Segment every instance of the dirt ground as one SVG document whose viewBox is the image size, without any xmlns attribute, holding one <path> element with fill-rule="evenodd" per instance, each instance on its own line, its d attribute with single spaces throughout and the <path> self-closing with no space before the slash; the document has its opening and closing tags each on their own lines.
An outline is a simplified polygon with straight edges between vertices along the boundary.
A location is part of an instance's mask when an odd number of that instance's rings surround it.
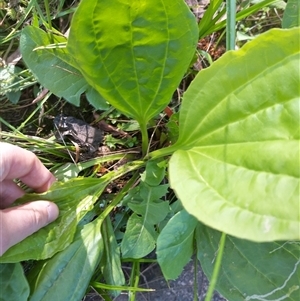
<svg viewBox="0 0 300 301">
<path fill-rule="evenodd" d="M 193 286 L 194 270 L 193 261 L 189 261 L 191 262 L 185 267 L 183 272 L 177 280 L 166 282 L 161 273 L 159 266 L 156 264 L 150 265 L 141 272 L 140 287 L 154 289 L 155 291 L 147 293 L 138 293 L 136 296 L 136 301 L 203 301 L 207 292 L 209 283 L 200 266 L 198 265 L 197 279 L 198 281 L 198 298 L 193 300 Z M 87 295 L 83 301 L 103 301 L 104 299 L 92 292 Z M 115 298 L 114 301 L 128 301 L 128 294 L 124 293 Z M 225 301 L 227 300 L 220 295 L 216 291 L 213 298 L 213 301 Z"/>
</svg>

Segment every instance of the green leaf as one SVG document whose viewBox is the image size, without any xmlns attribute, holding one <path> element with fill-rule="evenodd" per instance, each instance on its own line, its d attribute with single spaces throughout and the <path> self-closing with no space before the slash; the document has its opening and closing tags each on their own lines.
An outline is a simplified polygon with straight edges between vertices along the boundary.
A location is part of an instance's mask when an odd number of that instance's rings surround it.
<svg viewBox="0 0 300 301">
<path fill-rule="evenodd" d="M 160 184 L 164 178 L 166 174 L 165 166 L 164 162 L 160 162 L 160 163 L 156 160 L 151 160 L 147 162 L 145 171 L 141 176 L 141 180 L 151 186 L 156 186 Z"/>
<path fill-rule="evenodd" d="M 10 263 L 6 264 L 0 264 L 0 301 L 7 301 L 11 300 L 26 301 L 28 300 L 29 292 L 29 286 L 24 274 L 22 266 L 20 263 Z"/>
<path fill-rule="evenodd" d="M 91 278 L 98 263 L 103 253 L 103 242 L 100 230 L 102 220 L 98 219 L 93 222 L 84 226 L 82 230 L 78 230 L 73 243 L 64 250 L 53 257 L 46 261 L 40 261 L 29 273 L 28 278 L 31 289 L 31 293 L 29 301 L 42 301 L 65 300 L 80 301 L 84 296 L 88 287 Z"/>
<path fill-rule="evenodd" d="M 159 223 L 165 218 L 169 211 L 169 202 L 159 201 L 157 197 L 165 195 L 168 187 L 168 185 L 162 185 L 154 188 L 157 189 L 145 189 L 144 192 L 145 194 L 147 190 L 149 194 L 145 195 L 145 197 L 142 202 L 129 202 L 128 205 L 130 209 L 131 209 L 139 215 L 142 215 L 145 223 L 149 223 L 153 225 Z"/>
<path fill-rule="evenodd" d="M 147 184 L 143 182 L 141 182 L 139 193 L 140 196 L 142 200 L 146 203 L 150 204 L 155 201 L 159 201 L 161 197 L 165 196 L 167 194 L 169 186 L 168 184 L 164 184 L 156 186 L 150 186 Z"/>
<path fill-rule="evenodd" d="M 240 21 L 243 20 L 249 16 L 253 15 L 259 11 L 260 10 L 264 9 L 269 6 L 272 6 L 278 8 L 283 9 L 284 2 L 283 1 L 273 0 L 258 0 L 256 1 L 252 1 L 250 2 L 254 4 L 249 6 L 245 9 L 243 9 L 237 12 L 236 17 L 236 21 Z M 204 31 L 201 27 L 201 22 L 200 20 L 199 27 L 200 31 L 199 38 L 207 36 L 213 33 L 223 29 L 226 27 L 226 23 L 227 21 L 225 17 L 221 22 L 220 20 L 225 14 L 225 9 L 224 9 L 214 17 L 213 20 L 208 19 L 209 22 Z M 248 2 L 244 1 L 240 3 L 242 8 L 245 4 L 247 6 Z M 215 0 L 214 3 L 216 3 Z"/>
<path fill-rule="evenodd" d="M 128 221 L 125 234 L 121 244 L 122 256 L 125 257 L 140 258 L 145 256 L 151 252 L 155 246 L 157 235 L 154 226 L 165 219 L 170 210 L 169 203 L 160 199 L 167 194 L 169 185 L 159 185 L 165 175 L 165 162 L 163 161 L 159 163 L 153 160 L 147 162 L 146 168 L 145 172 L 140 176 L 142 180 L 139 186 L 129 192 L 125 201 L 130 209 L 134 212 Z"/>
<path fill-rule="evenodd" d="M 120 257 L 120 249 L 117 243 L 113 228 L 109 217 L 104 220 L 101 230 L 102 235 L 104 244 L 104 253 L 101 260 L 100 265 L 103 276 L 107 284 L 114 286 L 120 286 L 124 285 L 125 281 L 124 275 L 122 269 Z M 115 291 L 110 291 L 113 295 L 115 297 L 119 295 L 120 291 L 113 290 Z"/>
<path fill-rule="evenodd" d="M 206 36 L 208 31 L 217 23 L 222 16 L 224 16 L 225 12 L 223 5 L 223 0 L 215 0 L 208 6 L 203 15 L 199 23 L 199 39 L 201 39 L 205 37 Z"/>
<path fill-rule="evenodd" d="M 200 72 L 184 95 L 180 116 L 180 132 L 178 141 L 172 150 L 176 150 L 171 159 L 169 171 L 171 186 L 175 191 L 187 211 L 208 226 L 234 236 L 255 241 L 291 240 L 300 239 L 299 194 L 299 110 L 300 106 L 299 87 L 299 28 L 286 30 L 274 29 L 247 43 L 241 50 L 228 52 L 210 67 Z"/>
<path fill-rule="evenodd" d="M 256 243 L 227 236 L 220 272 L 216 288 L 224 297 L 231 301 L 249 300 L 258 300 L 262 301 L 275 300 L 280 300 L 299 301 L 300 281 L 300 261 L 299 257 L 300 251 L 300 242 L 292 241 L 287 241 L 263 243 Z M 197 229 L 196 239 L 198 248 L 198 258 L 205 273 L 210 280 L 213 270 L 213 265 L 218 247 L 221 233 L 204 226 L 200 225 Z"/>
<path fill-rule="evenodd" d="M 134 212 L 128 220 L 125 233 L 122 241 L 121 248 L 123 258 L 141 258 L 149 254 L 155 248 L 156 240 L 158 235 L 155 229 L 155 225 L 162 221 L 167 215 L 169 212 L 169 206 L 168 202 L 162 202 L 164 201 L 156 202 L 148 200 L 143 201 L 142 203 L 134 203 L 130 202 L 128 205 Z"/>
<path fill-rule="evenodd" d="M 86 95 L 87 99 L 92 106 L 98 110 L 108 110 L 109 106 L 109 105 L 106 101 L 95 89 L 90 86 L 88 86 L 86 93 Z"/>
<path fill-rule="evenodd" d="M 19 73 L 23 70 L 22 69 L 14 65 L 10 64 L 4 67 L 0 67 L 0 95 L 4 95 L 5 94 L 8 99 L 14 104 L 18 103 L 19 100 L 21 95 L 21 89 L 19 81 L 22 81 L 22 78 L 19 77 Z"/>
<path fill-rule="evenodd" d="M 125 233 L 121 244 L 122 258 L 141 258 L 149 254 L 155 247 L 157 235 L 153 224 L 148 223 L 146 219 L 141 217 L 134 213 L 133 213 L 128 220 Z"/>
<path fill-rule="evenodd" d="M 134 118 L 143 125 L 162 110 L 170 100 L 172 95 L 187 69 L 193 56 L 197 41 L 197 25 L 194 17 L 184 2 L 185 1 L 163 0 L 142 1 L 138 0 L 125 0 L 105 1 L 83 0 L 80 4 L 72 20 L 67 49 L 72 54 L 87 82 L 92 86 L 110 103 L 123 113 Z"/>
<path fill-rule="evenodd" d="M 300 4 L 299 0 L 288 0 L 283 16 L 282 23 L 282 27 L 285 28 L 290 28 L 300 26 Z"/>
<path fill-rule="evenodd" d="M 86 169 L 96 165 L 111 161 L 123 159 L 124 158 L 124 154 L 114 154 L 112 155 L 106 155 L 101 157 L 97 157 L 83 162 L 73 163 L 67 163 L 63 165 L 56 169 L 53 173 L 57 180 L 66 182 L 65 181 L 78 177 L 79 173 Z"/>
<path fill-rule="evenodd" d="M 287 4 L 285 3 L 289 0 L 276 0 L 265 8 L 271 7 L 269 8 L 274 8 L 278 9 L 285 10 Z M 258 2 L 260 2 L 259 0 Z"/>
<path fill-rule="evenodd" d="M 177 141 L 179 133 L 179 123 L 178 125 L 179 113 L 177 112 L 173 114 L 172 114 L 167 124 L 166 125 L 168 133 L 168 140 L 172 143 L 170 144 L 175 144 L 176 140 Z"/>
<path fill-rule="evenodd" d="M 71 57 L 66 48 L 46 48 L 50 43 L 49 35 L 41 29 L 31 26 L 27 26 L 22 30 L 22 34 L 20 40 L 20 48 L 23 59 L 34 75 L 43 86 L 59 97 L 63 97 L 72 104 L 79 106 L 80 102 L 80 95 L 88 89 L 88 97 L 93 105 L 97 96 L 101 99 L 101 96 L 90 87 L 79 71 L 71 65 Z M 56 44 L 66 42 L 66 38 L 61 36 L 53 35 Z M 44 49 L 34 49 L 41 46 L 45 46 Z M 100 103 L 106 105 L 105 100 Z M 97 102 L 101 102 L 98 99 Z"/>
<path fill-rule="evenodd" d="M 0 258 L 0 262 L 17 262 L 32 259 L 38 260 L 48 258 L 67 247 L 73 240 L 74 235 L 78 223 L 87 211 L 91 210 L 94 203 L 101 194 L 107 183 L 98 179 L 86 178 L 77 178 L 64 183 L 56 182 L 48 192 L 40 194 L 28 194 L 24 197 L 20 199 L 20 202 L 25 202 L 39 200 L 49 200 L 54 202 L 58 205 L 60 212 L 59 217 L 52 223 L 38 231 L 16 245 L 12 247 Z"/>
<path fill-rule="evenodd" d="M 194 250 L 193 245 L 194 230 L 198 223 L 197 219 L 196 219 L 184 210 L 182 210 L 172 217 L 159 235 L 157 242 L 157 258 L 163 274 L 166 279 L 176 279 L 181 273 L 184 267 L 190 260 Z"/>
</svg>

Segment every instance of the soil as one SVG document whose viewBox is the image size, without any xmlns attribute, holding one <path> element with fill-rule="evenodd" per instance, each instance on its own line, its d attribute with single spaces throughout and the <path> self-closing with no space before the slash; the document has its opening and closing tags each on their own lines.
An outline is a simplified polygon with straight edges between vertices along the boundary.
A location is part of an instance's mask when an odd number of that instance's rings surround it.
<svg viewBox="0 0 300 301">
<path fill-rule="evenodd" d="M 146 266 L 140 275 L 140 288 L 154 289 L 154 292 L 140 293 L 136 294 L 136 301 L 203 301 L 205 298 L 209 283 L 199 264 L 197 268 L 197 274 L 198 290 L 197 299 L 194 299 L 194 278 L 194 263 L 192 259 L 186 266 L 179 278 L 174 281 L 167 282 L 164 278 L 157 263 Z M 94 292 L 90 292 L 82 301 L 101 301 L 106 300 Z M 121 293 L 121 294 L 113 300 L 116 301 L 128 301 L 128 293 Z M 227 301 L 217 292 L 215 292 L 212 301 Z"/>
</svg>

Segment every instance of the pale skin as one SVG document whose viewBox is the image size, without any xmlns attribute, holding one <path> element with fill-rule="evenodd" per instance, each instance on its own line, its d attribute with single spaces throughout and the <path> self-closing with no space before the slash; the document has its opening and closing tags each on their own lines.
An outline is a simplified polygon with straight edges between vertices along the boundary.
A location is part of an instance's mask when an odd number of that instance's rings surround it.
<svg viewBox="0 0 300 301">
<path fill-rule="evenodd" d="M 53 221 L 58 217 L 59 211 L 57 206 L 51 202 L 42 200 L 31 202 L 18 206 L 11 207 L 16 199 L 24 195 L 25 192 L 14 182 L 14 179 L 19 179 L 25 184 L 36 192 L 46 192 L 54 182 L 55 178 L 33 153 L 19 147 L 6 143 L 0 143 L 0 233 L 0 257 L 11 247 Z"/>
</svg>

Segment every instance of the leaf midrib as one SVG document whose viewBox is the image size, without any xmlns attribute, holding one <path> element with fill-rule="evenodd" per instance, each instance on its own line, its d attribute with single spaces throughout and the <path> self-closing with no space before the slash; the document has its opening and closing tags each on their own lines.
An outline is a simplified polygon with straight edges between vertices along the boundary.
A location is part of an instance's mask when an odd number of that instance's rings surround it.
<svg viewBox="0 0 300 301">
<path fill-rule="evenodd" d="M 213 107 L 212 107 L 208 114 L 206 114 L 199 124 L 197 124 L 195 128 L 189 133 L 181 133 L 181 136 L 185 137 L 179 142 L 182 144 L 186 143 L 186 141 L 193 139 L 193 136 L 198 136 L 194 134 L 197 133 L 203 124 L 214 111 L 217 107 L 222 106 L 225 101 L 227 101 L 229 95 L 227 94 Z M 246 119 L 251 116 L 259 112 L 270 108 L 275 105 L 279 105 L 278 103 L 274 103 L 259 110 L 253 111 L 247 115 L 242 118 L 236 120 L 232 122 L 228 123 L 201 137 L 196 140 L 193 140 L 192 144 L 195 145 L 199 141 L 200 141 L 206 137 L 219 130 L 224 128 L 229 125 Z M 251 78 L 251 81 L 248 80 L 243 84 L 235 88 L 230 94 L 236 95 L 240 91 L 242 90 L 251 83 L 256 80 L 264 74 L 270 71 L 266 72 L 266 69 L 263 69 L 257 73 L 255 77 Z M 298 52 L 290 56 L 285 58 L 284 60 L 278 61 L 270 66 L 267 70 L 275 70 L 279 66 L 283 65 L 285 60 L 292 60 L 291 56 L 297 58 Z M 200 89 L 194 98 L 199 98 L 199 94 L 202 93 Z M 184 121 L 186 122 L 190 122 L 188 118 L 185 118 Z M 291 101 L 289 98 L 286 102 Z M 191 111 L 193 106 L 191 104 Z M 185 116 L 188 116 L 188 112 Z M 281 102 L 281 104 L 285 102 Z M 184 129 L 186 129 L 186 125 L 185 127 Z"/>
<path fill-rule="evenodd" d="M 231 207 L 240 209 L 241 211 L 245 212 L 245 211 L 250 213 L 251 215 L 258 216 L 261 218 L 262 216 L 266 216 L 266 214 L 258 213 L 254 211 L 252 211 L 237 204 L 229 201 L 224 197 L 220 194 L 220 192 L 213 187 L 202 175 L 197 169 L 193 169 L 197 176 L 197 179 L 201 179 L 204 184 L 217 194 L 223 202 Z M 276 222 L 280 221 L 281 222 L 286 222 L 290 223 L 292 219 L 284 219 L 280 217 L 276 216 L 268 215 L 268 216 L 276 219 Z M 188 159 L 189 160 L 191 165 L 194 165 L 194 161 L 192 157 L 191 158 L 190 153 L 187 153 Z M 214 161 L 223 163 L 222 162 L 224 161 L 217 160 L 208 156 L 204 154 L 202 154 L 204 158 L 205 157 L 209 158 Z M 233 165 L 235 164 L 225 163 L 227 164 L 234 167 L 244 168 L 245 167 Z M 296 222 L 300 223 L 296 220 L 292 220 L 292 222 Z M 250 169 L 246 169 L 250 171 L 252 170 Z"/>
</svg>

